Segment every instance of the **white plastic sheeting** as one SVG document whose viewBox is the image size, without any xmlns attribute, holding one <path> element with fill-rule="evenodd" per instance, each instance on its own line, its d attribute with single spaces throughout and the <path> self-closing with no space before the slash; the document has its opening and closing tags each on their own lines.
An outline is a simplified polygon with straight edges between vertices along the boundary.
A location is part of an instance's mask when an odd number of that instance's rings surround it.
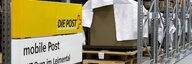
<svg viewBox="0 0 192 64">
<path fill-rule="evenodd" d="M 137 5 L 138 3 L 136 1 L 132 0 L 113 0 L 115 1 L 111 0 L 88 0 L 88 1 L 83 7 L 83 26 L 87 27 L 91 27 L 93 16 L 94 12 L 92 11 L 94 8 L 98 8 L 104 6 L 110 5 L 114 5 L 114 11 L 115 19 L 116 31 L 117 41 L 129 40 L 133 40 L 137 39 L 137 17 L 138 19 L 137 14 L 138 16 Z M 144 23 L 147 25 L 143 25 L 146 27 L 144 32 L 144 37 L 148 37 L 148 31 L 147 24 L 149 23 Z M 146 15 L 147 13 L 147 11 L 144 7 L 144 11 Z"/>
</svg>

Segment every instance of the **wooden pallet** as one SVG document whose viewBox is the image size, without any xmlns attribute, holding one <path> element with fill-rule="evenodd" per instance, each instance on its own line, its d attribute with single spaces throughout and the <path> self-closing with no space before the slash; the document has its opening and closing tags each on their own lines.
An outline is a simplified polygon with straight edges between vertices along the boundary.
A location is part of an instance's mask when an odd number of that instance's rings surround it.
<svg viewBox="0 0 192 64">
<path fill-rule="evenodd" d="M 133 62 L 129 61 L 121 61 L 107 60 L 97 60 L 85 59 L 84 61 L 83 59 L 83 64 L 133 64 Z"/>
<path fill-rule="evenodd" d="M 98 51 L 94 50 L 85 50 L 83 51 L 84 57 L 83 64 L 134 64 L 134 63 L 136 60 L 136 55 L 137 51 L 123 51 L 125 52 L 121 51 L 115 51 L 101 50 Z M 103 58 L 99 58 L 99 56 L 103 56 Z"/>
<path fill-rule="evenodd" d="M 98 51 L 88 50 L 84 50 L 83 53 L 96 54 L 98 54 L 100 52 L 107 54 L 114 55 L 134 55 L 138 52 L 136 51 L 129 51 L 125 52 L 113 51 L 104 50 Z"/>
</svg>

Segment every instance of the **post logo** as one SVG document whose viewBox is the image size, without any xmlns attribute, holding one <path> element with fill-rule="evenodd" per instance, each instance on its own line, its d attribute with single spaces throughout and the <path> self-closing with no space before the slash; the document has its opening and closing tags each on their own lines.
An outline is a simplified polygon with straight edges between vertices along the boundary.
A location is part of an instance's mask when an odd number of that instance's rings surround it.
<svg viewBox="0 0 192 64">
<path fill-rule="evenodd" d="M 76 29 L 80 29 L 82 22 L 81 16 L 79 15 L 77 15 L 76 19 L 58 19 L 58 30 L 63 30 Z"/>
</svg>

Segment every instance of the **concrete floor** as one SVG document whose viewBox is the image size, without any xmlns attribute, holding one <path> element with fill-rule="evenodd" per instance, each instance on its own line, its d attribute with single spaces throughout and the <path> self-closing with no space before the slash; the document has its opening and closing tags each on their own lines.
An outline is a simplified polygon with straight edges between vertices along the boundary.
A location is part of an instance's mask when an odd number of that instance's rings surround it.
<svg viewBox="0 0 192 64">
<path fill-rule="evenodd" d="M 192 64 L 192 54 L 189 55 L 178 62 L 175 64 Z"/>
</svg>

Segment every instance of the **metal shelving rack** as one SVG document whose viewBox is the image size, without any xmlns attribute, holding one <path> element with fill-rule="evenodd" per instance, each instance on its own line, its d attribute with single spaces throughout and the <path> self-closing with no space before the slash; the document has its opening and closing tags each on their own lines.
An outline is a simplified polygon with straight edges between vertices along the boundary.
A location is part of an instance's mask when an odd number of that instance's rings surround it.
<svg viewBox="0 0 192 64">
<path fill-rule="evenodd" d="M 183 6 L 179 7 L 179 0 L 174 0 L 174 6 L 172 11 L 169 7 L 170 1 L 171 0 L 164 0 L 164 12 L 162 16 L 160 10 L 158 5 L 159 1 L 160 0 L 151 0 L 152 4 L 151 3 L 151 8 L 149 9 L 149 13 L 151 13 L 152 13 L 152 19 L 147 19 L 149 22 L 150 32 L 148 33 L 152 34 L 150 36 L 151 47 L 151 50 L 147 50 L 152 52 L 150 53 L 149 53 L 151 61 L 150 59 L 150 63 L 153 64 L 159 64 L 157 63 L 164 64 L 172 64 L 177 62 L 181 59 L 192 53 L 192 49 L 191 34 L 191 29 L 192 13 L 191 4 L 189 1 L 191 0 L 180 0 L 182 1 L 182 5 Z M 143 44 L 145 44 L 143 41 L 143 23 L 142 23 L 144 18 L 143 11 L 143 0 L 138 0 L 138 33 L 137 48 L 138 52 L 137 57 L 137 64 L 143 64 L 142 59 L 143 61 L 142 56 L 143 55 L 142 51 Z M 165 28 L 164 29 L 165 34 L 163 43 L 159 43 L 158 40 L 158 22 L 161 21 L 162 21 Z M 171 36 L 169 32 L 171 22 L 173 22 L 176 29 L 173 36 L 173 43 L 170 38 Z M 174 48 L 170 49 L 170 44 L 171 42 L 173 47 Z M 181 35 L 178 34 L 181 32 Z M 146 47 L 147 47 L 147 45 L 143 46 Z M 149 16 L 149 14 L 148 13 L 148 18 Z M 164 46 L 164 48 L 161 47 Z M 181 27 L 180 25 L 181 22 Z M 162 19 L 163 18 L 165 19 Z M 180 27 L 182 28 L 179 28 Z"/>
</svg>

